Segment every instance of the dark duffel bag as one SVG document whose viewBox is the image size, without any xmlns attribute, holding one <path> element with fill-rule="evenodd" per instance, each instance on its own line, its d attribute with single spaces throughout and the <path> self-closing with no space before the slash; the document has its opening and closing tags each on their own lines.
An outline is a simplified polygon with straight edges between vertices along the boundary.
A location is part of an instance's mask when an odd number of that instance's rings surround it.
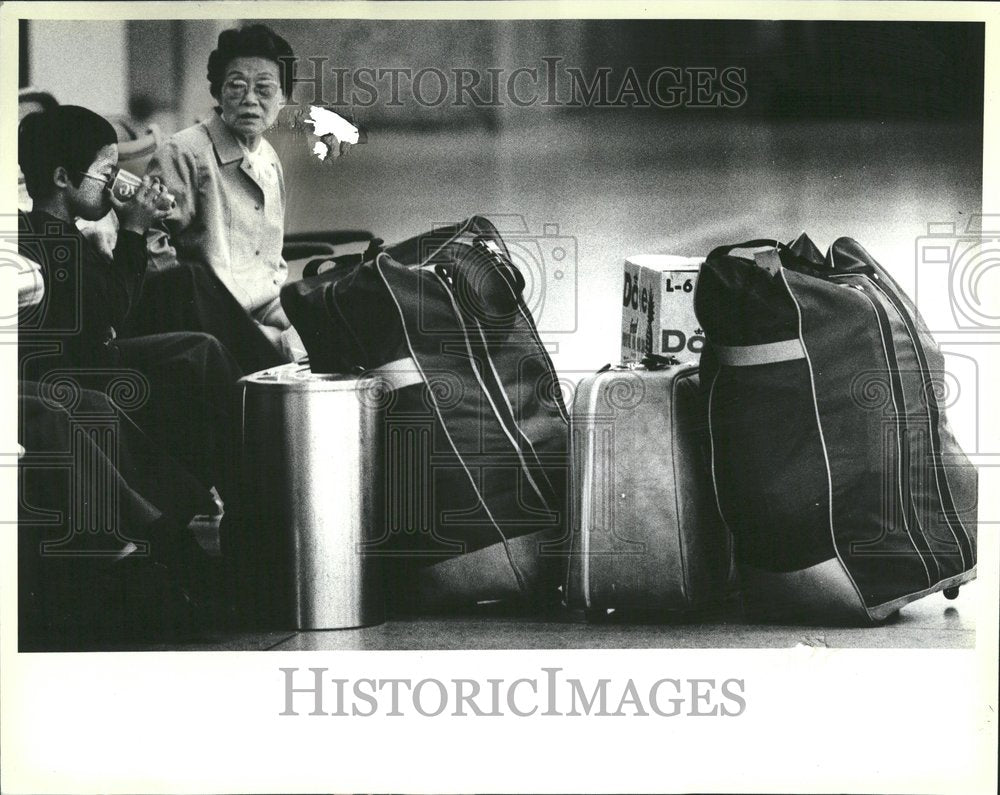
<svg viewBox="0 0 1000 795">
<path fill-rule="evenodd" d="M 702 266 L 695 297 L 696 313 L 708 339 L 701 361 L 701 383 L 708 401 L 714 487 L 721 514 L 735 536 L 744 590 L 756 609 L 772 614 L 789 613 L 809 618 L 884 619 L 909 602 L 940 590 L 953 597 L 958 586 L 976 577 L 977 473 L 953 438 L 938 398 L 944 375 L 944 359 L 911 302 L 885 270 L 854 239 L 838 238 L 824 258 L 805 235 L 788 246 L 766 239 L 715 249 Z M 750 259 L 732 255 L 734 249 L 767 248 Z"/>
<path fill-rule="evenodd" d="M 371 396 L 384 409 L 385 453 L 383 460 L 387 511 L 373 551 L 394 558 L 405 575 L 414 579 L 404 598 L 419 597 L 423 606 L 522 597 L 535 601 L 558 597 L 557 589 L 565 573 L 565 515 L 568 419 L 555 372 L 520 293 L 525 284 L 496 229 L 483 217 L 466 221 L 357 258 L 339 261 L 332 269 L 284 286 L 281 304 L 302 337 L 314 372 L 371 373 L 379 386 Z"/>
</svg>

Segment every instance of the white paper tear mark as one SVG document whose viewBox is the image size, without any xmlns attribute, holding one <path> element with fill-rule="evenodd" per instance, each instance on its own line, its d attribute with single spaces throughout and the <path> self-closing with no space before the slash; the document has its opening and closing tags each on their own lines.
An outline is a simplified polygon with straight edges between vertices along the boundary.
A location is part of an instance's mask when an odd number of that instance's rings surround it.
<svg viewBox="0 0 1000 795">
<path fill-rule="evenodd" d="M 335 112 L 321 107 L 310 106 L 309 118 L 303 120 L 305 124 L 311 125 L 316 136 L 320 138 L 332 135 L 339 142 L 353 145 L 359 142 L 359 129 Z M 321 140 L 314 144 L 312 151 L 321 160 L 326 160 L 331 154 L 329 144 Z"/>
</svg>

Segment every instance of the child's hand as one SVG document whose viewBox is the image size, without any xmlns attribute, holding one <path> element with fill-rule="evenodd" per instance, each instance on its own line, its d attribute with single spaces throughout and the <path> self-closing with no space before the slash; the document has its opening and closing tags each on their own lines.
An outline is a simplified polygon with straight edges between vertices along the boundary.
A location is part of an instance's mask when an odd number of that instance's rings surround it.
<svg viewBox="0 0 1000 795">
<path fill-rule="evenodd" d="M 147 177 L 143 177 L 142 184 L 138 187 L 135 197 L 127 202 L 122 202 L 111 195 L 110 200 L 119 219 L 121 228 L 143 234 L 155 222 L 167 216 L 173 203 L 172 198 L 160 181 L 153 182 Z"/>
</svg>

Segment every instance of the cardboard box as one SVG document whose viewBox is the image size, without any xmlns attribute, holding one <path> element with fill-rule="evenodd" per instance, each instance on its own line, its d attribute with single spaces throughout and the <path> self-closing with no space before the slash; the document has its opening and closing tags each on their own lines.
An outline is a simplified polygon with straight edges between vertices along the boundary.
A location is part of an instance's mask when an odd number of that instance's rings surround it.
<svg viewBox="0 0 1000 795">
<path fill-rule="evenodd" d="M 622 363 L 639 362 L 648 351 L 663 356 L 674 356 L 681 362 L 698 361 L 704 342 L 704 335 L 695 315 L 693 301 L 699 268 L 705 258 L 668 255 L 636 255 L 625 259 L 624 270 L 621 352 Z"/>
</svg>

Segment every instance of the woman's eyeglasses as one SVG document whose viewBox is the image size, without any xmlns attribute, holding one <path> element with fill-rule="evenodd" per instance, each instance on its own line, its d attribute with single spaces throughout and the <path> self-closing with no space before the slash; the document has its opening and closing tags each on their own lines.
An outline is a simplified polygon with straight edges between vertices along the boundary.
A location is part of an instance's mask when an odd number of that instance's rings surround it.
<svg viewBox="0 0 1000 795">
<path fill-rule="evenodd" d="M 228 79 L 222 85 L 222 93 L 226 99 L 235 100 L 241 100 L 246 96 L 251 86 L 248 81 L 240 79 Z M 270 99 L 276 96 L 280 88 L 278 83 L 270 81 L 261 81 L 253 84 L 254 93 L 261 99 Z"/>
</svg>

